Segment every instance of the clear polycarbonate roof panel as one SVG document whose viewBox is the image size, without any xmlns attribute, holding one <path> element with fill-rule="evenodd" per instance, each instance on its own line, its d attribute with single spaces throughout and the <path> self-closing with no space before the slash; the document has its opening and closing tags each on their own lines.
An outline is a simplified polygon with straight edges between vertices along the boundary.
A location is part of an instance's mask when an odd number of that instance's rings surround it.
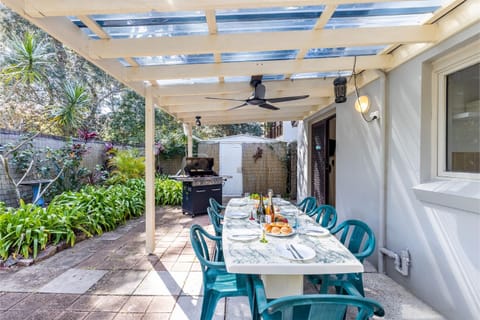
<svg viewBox="0 0 480 320">
<path fill-rule="evenodd" d="M 435 11 L 448 1 L 446 0 L 436 0 L 432 1 L 404 1 L 377 3 L 369 3 L 347 4 L 339 5 L 324 29 L 329 29 L 367 27 L 383 27 L 394 26 L 417 25 L 421 24 L 428 20 Z"/>
<path fill-rule="evenodd" d="M 198 78 L 182 79 L 178 79 L 156 80 L 157 84 L 161 86 L 176 85 L 192 84 L 211 83 L 218 83 L 219 79 L 216 77 L 209 77 L 207 78 Z"/>
<path fill-rule="evenodd" d="M 92 15 L 91 17 L 108 33 L 111 38 L 132 38 L 151 37 L 172 36 L 195 35 L 208 34 L 208 27 L 205 15 L 203 11 L 194 11 L 190 12 L 154 12 L 139 14 L 105 15 Z M 86 34 L 93 38 L 99 38 L 94 34 L 79 20 L 75 18 L 71 21 L 87 33 Z"/>
<path fill-rule="evenodd" d="M 231 62 L 254 61 L 258 61 L 281 60 L 288 60 L 295 59 L 299 50 L 279 50 L 277 51 L 248 52 L 223 53 L 222 52 L 221 57 L 222 62 Z"/>
<path fill-rule="evenodd" d="M 289 78 L 292 79 L 299 79 L 320 78 L 335 78 L 341 76 L 347 77 L 352 75 L 352 71 L 342 71 L 338 72 L 325 72 L 317 73 L 319 72 L 305 73 L 300 73 L 294 74 Z"/>
<path fill-rule="evenodd" d="M 306 7 L 296 7 L 249 9 L 227 10 L 216 10 L 216 20 L 218 33 L 234 33 L 257 32 L 287 31 L 302 30 L 311 30 L 322 13 L 324 6 L 310 6 Z"/>
<path fill-rule="evenodd" d="M 365 47 L 351 47 L 343 48 L 345 47 L 333 48 L 314 48 L 309 50 L 305 56 L 305 59 L 316 58 L 340 57 L 343 56 L 357 56 L 370 55 L 374 55 L 378 53 L 383 50 L 387 46 L 369 46 Z"/>
<path fill-rule="evenodd" d="M 197 64 L 214 63 L 214 54 L 196 54 L 194 55 L 176 55 L 162 56 L 136 57 L 135 59 L 139 64 L 144 66 L 163 65 L 193 64 Z"/>
</svg>

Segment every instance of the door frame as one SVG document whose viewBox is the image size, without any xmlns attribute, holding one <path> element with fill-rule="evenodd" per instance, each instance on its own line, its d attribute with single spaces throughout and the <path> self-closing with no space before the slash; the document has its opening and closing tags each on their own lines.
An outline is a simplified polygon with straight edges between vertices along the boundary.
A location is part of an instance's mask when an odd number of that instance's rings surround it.
<svg viewBox="0 0 480 320">
<path fill-rule="evenodd" d="M 328 108 L 330 109 L 320 115 L 305 120 L 307 144 L 306 146 L 307 150 L 306 156 L 308 164 L 308 176 L 309 178 L 306 184 L 307 190 L 307 195 L 313 195 L 313 187 L 312 189 L 313 183 L 313 165 L 312 144 L 313 146 L 312 134 L 313 130 L 312 129 L 314 125 L 322 121 L 327 121 L 327 128 L 328 126 L 328 121 L 336 117 L 336 108 Z M 325 194 L 326 198 L 328 199 L 328 194 Z M 328 149 L 327 152 L 328 155 Z M 335 192 L 336 195 L 336 189 Z"/>
</svg>

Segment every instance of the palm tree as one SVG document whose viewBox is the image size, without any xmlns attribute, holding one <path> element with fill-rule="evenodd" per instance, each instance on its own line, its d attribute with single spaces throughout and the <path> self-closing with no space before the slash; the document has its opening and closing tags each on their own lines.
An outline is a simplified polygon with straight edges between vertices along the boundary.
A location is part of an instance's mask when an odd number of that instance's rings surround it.
<svg viewBox="0 0 480 320">
<path fill-rule="evenodd" d="M 7 51 L 7 55 L 5 59 L 5 66 L 2 70 L 2 75 L 3 79 L 6 83 L 15 82 L 19 82 L 23 84 L 30 85 L 34 83 L 39 83 L 43 80 L 47 79 L 48 71 L 51 61 L 52 54 L 48 52 L 48 48 L 44 41 L 38 41 L 38 38 L 36 34 L 31 32 L 26 32 L 22 39 L 16 35 L 13 35 L 11 41 L 10 50 Z"/>
<path fill-rule="evenodd" d="M 62 105 L 52 107 L 52 122 L 59 126 L 65 136 L 70 136 L 74 134 L 77 129 L 81 127 L 86 116 L 90 99 L 89 95 L 84 86 L 78 84 L 66 83 L 64 87 L 64 96 L 62 100 L 64 100 Z"/>
</svg>

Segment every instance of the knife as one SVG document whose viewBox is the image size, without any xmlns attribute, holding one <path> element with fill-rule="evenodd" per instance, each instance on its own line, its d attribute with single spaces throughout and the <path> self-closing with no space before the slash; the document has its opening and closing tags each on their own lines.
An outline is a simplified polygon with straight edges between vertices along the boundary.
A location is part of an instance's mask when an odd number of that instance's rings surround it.
<svg viewBox="0 0 480 320">
<path fill-rule="evenodd" d="M 290 246 L 295 253 L 297 254 L 300 259 L 304 259 L 304 258 L 294 246 L 293 244 L 290 244 Z"/>
</svg>

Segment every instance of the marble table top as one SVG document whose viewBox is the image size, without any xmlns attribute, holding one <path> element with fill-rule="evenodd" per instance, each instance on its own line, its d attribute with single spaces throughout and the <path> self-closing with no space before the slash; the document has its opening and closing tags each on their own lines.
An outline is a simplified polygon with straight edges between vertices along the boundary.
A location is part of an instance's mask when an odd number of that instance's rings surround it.
<svg viewBox="0 0 480 320">
<path fill-rule="evenodd" d="M 298 220 L 301 226 L 295 234 L 284 237 L 266 236 L 268 243 L 260 243 L 261 228 L 259 224 L 248 219 L 247 215 L 252 211 L 255 201 L 242 198 L 235 198 L 230 200 L 226 208 L 222 237 L 225 261 L 227 270 L 233 273 L 240 273 L 272 275 L 335 274 L 341 273 L 364 272 L 363 266 L 337 238 L 329 234 L 319 236 L 304 232 L 317 224 L 309 217 L 298 210 Z M 299 260 L 289 259 L 286 250 L 286 244 L 292 244 L 297 247 L 307 246 L 315 251 L 310 260 Z M 288 218 L 293 218 L 297 207 L 287 201 L 274 198 L 274 205 L 280 207 L 280 213 Z M 245 213 L 243 219 L 240 213 Z"/>
</svg>

